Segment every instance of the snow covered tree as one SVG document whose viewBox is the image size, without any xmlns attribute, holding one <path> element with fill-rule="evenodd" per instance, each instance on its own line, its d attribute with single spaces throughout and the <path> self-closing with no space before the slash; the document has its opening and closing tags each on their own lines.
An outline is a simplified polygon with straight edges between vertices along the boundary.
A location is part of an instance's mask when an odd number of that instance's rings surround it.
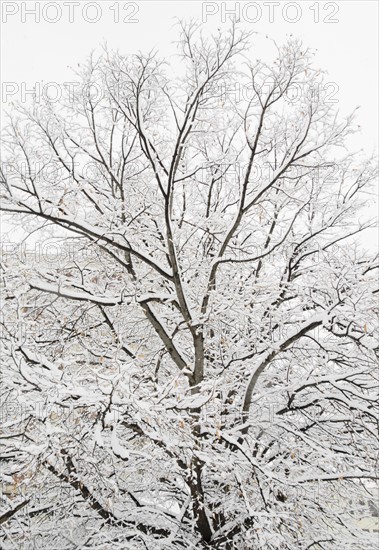
<svg viewBox="0 0 379 550">
<path fill-rule="evenodd" d="M 365 214 L 376 175 L 375 161 L 348 151 L 350 135 L 357 130 L 353 115 L 343 119 L 322 91 L 326 76 L 313 66 L 313 54 L 294 38 L 278 48 L 267 64 L 247 53 L 252 37 L 236 27 L 207 37 L 198 25 L 180 25 L 179 66 L 173 69 L 155 54 L 126 56 L 105 49 L 78 70 L 78 85 L 67 87 L 61 100 L 13 106 L 2 137 L 1 210 L 27 232 L 27 255 L 11 244 L 2 246 L 2 426 L 0 435 L 3 485 L 0 519 L 2 548 L 80 549 L 331 549 L 374 549 L 376 536 L 361 527 L 360 519 L 372 515 L 377 487 L 377 349 L 375 260 L 363 247 L 364 230 L 373 224 Z"/>
</svg>

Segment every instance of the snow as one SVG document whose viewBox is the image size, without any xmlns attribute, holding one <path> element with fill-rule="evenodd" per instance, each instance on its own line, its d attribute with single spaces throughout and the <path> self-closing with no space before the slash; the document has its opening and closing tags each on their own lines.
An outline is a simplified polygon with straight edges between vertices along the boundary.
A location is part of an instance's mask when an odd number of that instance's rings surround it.
<svg viewBox="0 0 379 550">
<path fill-rule="evenodd" d="M 130 453 L 126 448 L 121 445 L 118 439 L 117 434 L 117 429 L 116 425 L 113 425 L 111 433 L 111 447 L 114 454 L 124 460 L 125 460 L 129 459 L 130 455 Z"/>
</svg>

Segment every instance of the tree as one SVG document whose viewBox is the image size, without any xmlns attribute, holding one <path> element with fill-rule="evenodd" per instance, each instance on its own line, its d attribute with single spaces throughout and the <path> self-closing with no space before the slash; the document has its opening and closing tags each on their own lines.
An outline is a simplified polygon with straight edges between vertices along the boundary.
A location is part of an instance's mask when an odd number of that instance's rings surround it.
<svg viewBox="0 0 379 550">
<path fill-rule="evenodd" d="M 375 259 L 363 249 L 362 234 L 373 223 L 364 216 L 376 175 L 375 161 L 348 151 L 349 136 L 356 131 L 353 114 L 342 120 L 322 92 L 325 75 L 313 67 L 313 54 L 294 38 L 278 48 L 272 62 L 252 61 L 246 50 L 252 36 L 232 25 L 229 31 L 206 37 L 198 25 L 180 24 L 180 70 L 173 71 L 154 54 L 126 56 L 106 50 L 78 70 L 79 85 L 66 89 L 62 101 L 13 106 L 4 133 L 1 209 L 24 226 L 34 247 L 34 257 L 3 253 L 3 430 L 1 435 L 5 500 L 1 521 L 3 548 L 113 548 L 322 549 L 375 548 L 375 539 L 353 519 L 367 515 L 376 492 L 377 410 Z M 48 237 L 57 253 L 44 254 Z"/>
</svg>

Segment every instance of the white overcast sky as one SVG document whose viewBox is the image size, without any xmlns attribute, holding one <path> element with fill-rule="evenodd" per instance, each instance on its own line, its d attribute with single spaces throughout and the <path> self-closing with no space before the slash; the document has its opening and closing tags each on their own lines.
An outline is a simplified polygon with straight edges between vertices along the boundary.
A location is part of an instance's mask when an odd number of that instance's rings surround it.
<svg viewBox="0 0 379 550">
<path fill-rule="evenodd" d="M 328 71 L 328 81 L 337 83 L 339 88 L 336 94 L 342 114 L 346 114 L 359 105 L 358 122 L 363 130 L 356 142 L 357 148 L 363 147 L 369 154 L 377 150 L 378 118 L 378 1 L 370 1 L 309 2 L 301 0 L 294 2 L 235 2 L 159 1 L 119 2 L 105 0 L 94 2 L 68 0 L 44 2 L 1 0 L 1 53 L 2 107 L 4 106 L 4 91 L 14 90 L 14 99 L 19 100 L 23 89 L 30 89 L 36 83 L 75 81 L 69 68 L 84 60 L 91 50 L 106 40 L 109 47 L 128 53 L 155 48 L 169 58 L 176 52 L 172 43 L 176 38 L 175 17 L 201 19 L 209 11 L 205 27 L 211 29 L 227 27 L 224 10 L 240 10 L 242 25 L 264 36 L 267 34 L 279 43 L 290 34 L 301 37 L 306 46 L 317 49 L 315 61 L 316 65 Z M 274 21 L 270 23 L 268 3 L 274 11 Z M 139 22 L 123 22 L 124 18 L 133 18 Z M 119 21 L 115 20 L 117 15 L 116 6 L 118 3 Z M 258 16 L 260 7 L 262 16 L 254 23 Z M 258 50 L 259 56 L 264 57 L 264 52 Z M 75 15 L 70 23 L 70 13 Z M 297 22 L 285 21 L 297 18 Z M 89 22 L 97 17 L 98 22 Z M 69 7 L 70 2 L 77 5 Z M 329 19 L 335 22 L 324 22 Z"/>
</svg>

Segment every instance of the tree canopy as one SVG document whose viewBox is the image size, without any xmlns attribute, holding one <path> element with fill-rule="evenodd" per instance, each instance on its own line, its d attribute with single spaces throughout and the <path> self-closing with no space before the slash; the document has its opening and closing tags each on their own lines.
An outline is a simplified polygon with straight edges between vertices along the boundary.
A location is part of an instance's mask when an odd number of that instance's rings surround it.
<svg viewBox="0 0 379 550">
<path fill-rule="evenodd" d="M 172 67 L 155 53 L 126 56 L 105 48 L 77 70 L 78 85 L 66 89 L 61 100 L 14 105 L 4 128 L 1 179 L 1 210 L 22 225 L 35 249 L 26 257 L 9 244 L 2 256 L 2 430 L 0 435 L 4 500 L 0 519 L 2 548 L 87 549 L 319 549 L 375 549 L 375 535 L 362 529 L 359 520 L 371 514 L 377 488 L 377 303 L 377 259 L 364 250 L 364 231 L 374 223 L 365 215 L 377 173 L 374 160 L 348 150 L 349 136 L 357 130 L 353 115 L 343 118 L 321 90 L 326 76 L 314 67 L 313 54 L 295 38 L 277 47 L 272 61 L 252 60 L 248 47 L 255 38 L 234 26 L 213 36 L 204 35 L 200 25 L 182 23 L 179 28 L 180 65 Z M 55 254 L 40 254 L 47 241 L 54 242 Z"/>
</svg>

